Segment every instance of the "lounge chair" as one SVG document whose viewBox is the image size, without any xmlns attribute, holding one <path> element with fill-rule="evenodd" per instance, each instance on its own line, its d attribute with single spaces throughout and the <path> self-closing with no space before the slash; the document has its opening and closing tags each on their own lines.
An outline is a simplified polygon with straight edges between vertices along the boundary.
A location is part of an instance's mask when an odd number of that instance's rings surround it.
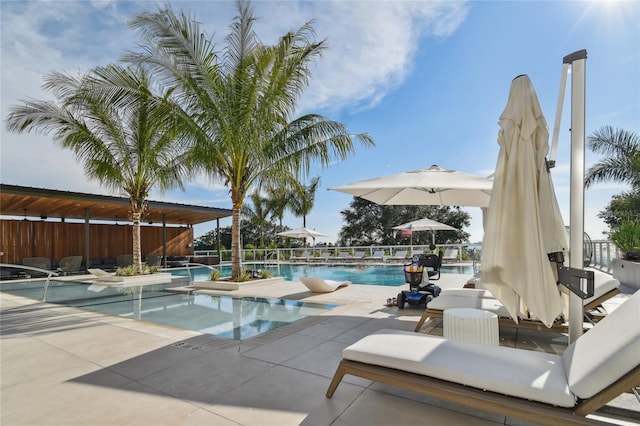
<svg viewBox="0 0 640 426">
<path fill-rule="evenodd" d="M 145 258 L 145 264 L 148 266 L 161 266 L 162 262 L 162 255 L 160 254 L 148 254 Z"/>
<path fill-rule="evenodd" d="M 22 264 L 26 266 L 37 268 L 45 270 L 52 270 L 52 264 L 50 259 L 45 257 L 28 257 L 23 259 Z M 37 276 L 45 276 L 48 275 L 42 272 L 34 271 L 27 271 L 27 275 L 28 274 L 34 277 Z"/>
<path fill-rule="evenodd" d="M 315 277 L 300 277 L 300 281 L 313 293 L 326 293 L 335 291 L 340 288 L 350 285 L 352 283 L 349 281 L 345 281 L 341 282 L 330 280 L 325 280 L 321 278 Z"/>
<path fill-rule="evenodd" d="M 302 262 L 307 262 L 309 258 L 310 254 L 309 251 L 305 250 L 300 256 L 292 255 L 290 259 L 292 263 L 293 262 L 299 261 Z"/>
<path fill-rule="evenodd" d="M 383 250 L 375 250 L 371 256 L 365 256 L 363 260 L 368 261 L 377 261 L 384 262 L 385 256 L 385 251 Z"/>
<path fill-rule="evenodd" d="M 133 265 L 133 255 L 129 254 L 121 254 L 123 255 L 118 255 L 116 259 L 116 263 L 118 268 L 124 268 Z"/>
<path fill-rule="evenodd" d="M 331 253 L 329 252 L 323 252 L 317 257 L 310 257 L 309 261 L 312 262 L 327 262 L 331 255 Z"/>
<path fill-rule="evenodd" d="M 458 259 L 459 250 L 456 248 L 446 248 L 444 252 L 442 259 L 443 259 L 443 262 L 456 262 L 460 259 Z"/>
<path fill-rule="evenodd" d="M 91 274 L 97 277 L 95 281 L 103 283 L 119 283 L 124 282 L 124 279 L 121 277 L 97 268 L 89 268 L 87 271 Z"/>
<path fill-rule="evenodd" d="M 486 310 L 497 314 L 500 326 L 516 327 L 556 332 L 566 333 L 568 328 L 564 321 L 559 320 L 549 328 L 536 319 L 524 317 L 520 318 L 518 324 L 514 322 L 505 306 L 488 291 L 483 289 L 465 288 L 458 289 L 446 289 L 441 291 L 440 296 L 429 301 L 426 308 L 414 330 L 418 332 L 426 321 L 432 318 L 442 318 L 444 310 L 450 308 L 469 308 Z M 583 309 L 585 314 L 602 304 L 606 300 L 619 293 L 620 281 L 609 275 L 594 269 L 586 268 L 594 272 L 594 296 L 583 301 Z"/>
<path fill-rule="evenodd" d="M 407 250 L 397 250 L 394 255 L 390 256 L 389 255 L 386 259 L 388 262 L 403 261 L 407 258 Z"/>
<path fill-rule="evenodd" d="M 563 425 L 592 423 L 591 419 L 584 418 L 617 396 L 640 383 L 640 291 L 636 293 L 590 330 L 568 346 L 562 355 L 502 346 L 495 346 L 397 330 L 381 330 L 364 338 L 343 350 L 343 356 L 325 396 L 332 397 L 344 375 L 348 374 L 416 392 L 464 406 L 522 419 L 536 424 Z"/>
<path fill-rule="evenodd" d="M 83 256 L 69 256 L 61 259 L 58 266 L 57 271 L 63 275 L 78 273 L 81 271 L 82 266 L 82 262 Z"/>
<path fill-rule="evenodd" d="M 338 262 L 342 262 L 347 261 L 350 257 L 349 252 L 347 251 L 342 251 L 336 256 L 330 256 L 328 259 L 328 260 Z"/>
<path fill-rule="evenodd" d="M 348 261 L 353 262 L 363 261 L 364 258 L 366 253 L 363 251 L 356 251 L 353 256 L 349 256 L 345 259 Z"/>
</svg>

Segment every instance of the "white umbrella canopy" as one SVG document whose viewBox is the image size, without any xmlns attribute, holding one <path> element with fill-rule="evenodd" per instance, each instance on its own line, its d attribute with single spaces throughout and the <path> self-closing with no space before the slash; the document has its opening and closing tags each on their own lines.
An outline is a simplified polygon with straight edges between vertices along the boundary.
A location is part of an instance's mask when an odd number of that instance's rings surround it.
<svg viewBox="0 0 640 426">
<path fill-rule="evenodd" d="M 284 231 L 276 234 L 279 235 L 294 238 L 305 238 L 310 237 L 315 239 L 317 237 L 327 237 L 328 235 L 323 234 L 319 232 L 306 228 L 300 228 L 286 231 Z"/>
<path fill-rule="evenodd" d="M 350 194 L 383 205 L 443 205 L 488 207 L 492 185 L 492 180 L 458 171 L 441 168 L 435 164 L 429 168 L 399 173 L 330 188 L 329 189 Z"/>
<path fill-rule="evenodd" d="M 568 249 L 567 237 L 550 176 L 546 164 L 546 155 L 549 149 L 547 124 L 540 107 L 535 90 L 527 75 L 516 77 L 512 83 L 507 104 L 500 118 L 500 129 L 498 139 L 500 147 L 489 208 L 486 216 L 482 255 L 482 272 L 480 286 L 491 291 L 506 307 L 516 322 L 521 308 L 520 299 L 530 313 L 548 326 L 562 313 L 564 306 L 561 294 L 556 284 L 555 267 L 549 260 L 547 254 Z"/>
<path fill-rule="evenodd" d="M 422 231 L 427 230 L 431 231 L 440 230 L 452 230 L 456 231 L 458 229 L 449 225 L 441 223 L 437 221 L 426 218 L 421 219 L 399 225 L 393 227 L 393 229 L 402 230 Z"/>
<path fill-rule="evenodd" d="M 391 229 L 401 230 L 420 231 L 426 231 L 424 230 L 432 231 L 432 242 L 435 243 L 435 230 L 452 230 L 457 231 L 458 229 L 449 225 L 433 220 L 426 218 L 421 219 L 395 226 Z"/>
</svg>

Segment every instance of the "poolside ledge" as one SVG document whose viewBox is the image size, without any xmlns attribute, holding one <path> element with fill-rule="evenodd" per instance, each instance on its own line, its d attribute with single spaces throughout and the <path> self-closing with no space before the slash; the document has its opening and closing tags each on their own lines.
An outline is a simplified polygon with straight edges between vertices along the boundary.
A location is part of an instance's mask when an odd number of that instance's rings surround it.
<svg viewBox="0 0 640 426">
<path fill-rule="evenodd" d="M 272 284 L 278 282 L 284 282 L 284 278 L 281 276 L 263 279 L 256 279 L 242 282 L 228 281 L 214 281 L 208 280 L 198 281 L 194 281 L 192 286 L 197 289 L 212 290 L 225 290 L 229 291 L 244 288 L 267 284 Z"/>
</svg>

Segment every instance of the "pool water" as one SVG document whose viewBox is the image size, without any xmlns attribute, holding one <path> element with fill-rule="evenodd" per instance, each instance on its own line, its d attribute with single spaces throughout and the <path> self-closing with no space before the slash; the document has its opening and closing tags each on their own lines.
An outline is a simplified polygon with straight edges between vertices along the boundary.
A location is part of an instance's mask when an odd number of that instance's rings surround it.
<svg viewBox="0 0 640 426">
<path fill-rule="evenodd" d="M 47 291 L 47 302 L 60 304 L 118 316 L 157 323 L 200 332 L 234 340 L 243 340 L 291 323 L 308 316 L 320 314 L 337 306 L 282 299 L 247 297 L 237 298 L 226 296 L 176 293 L 164 289 L 170 284 L 162 284 L 143 287 L 141 293 L 132 287 L 127 289 L 108 287 L 97 292 L 89 289 L 90 283 L 75 281 L 60 281 L 52 280 Z M 0 287 L 1 291 L 34 299 L 42 299 L 44 280 L 4 283 Z"/>
<path fill-rule="evenodd" d="M 282 276 L 285 280 L 298 281 L 301 276 L 315 276 L 325 279 L 340 281 L 350 281 L 354 284 L 362 284 L 388 286 L 401 286 L 406 284 L 403 265 L 371 265 L 367 266 L 357 265 L 293 265 L 287 264 L 275 265 L 253 264 L 243 264 L 244 268 L 256 270 L 266 270 L 272 272 L 274 276 Z M 182 276 L 190 275 L 194 281 L 210 280 L 211 269 L 207 267 L 193 267 L 188 269 L 172 270 L 171 274 Z M 441 273 L 473 274 L 473 265 L 452 265 L 450 266 L 442 266 Z M 231 275 L 231 265 L 219 265 L 214 267 L 220 271 L 222 277 Z"/>
</svg>

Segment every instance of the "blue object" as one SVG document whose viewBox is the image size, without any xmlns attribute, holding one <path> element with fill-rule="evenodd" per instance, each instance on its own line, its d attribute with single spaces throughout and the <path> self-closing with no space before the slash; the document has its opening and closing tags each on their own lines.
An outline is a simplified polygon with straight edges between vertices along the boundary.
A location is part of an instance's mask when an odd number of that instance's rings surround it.
<svg viewBox="0 0 640 426">
<path fill-rule="evenodd" d="M 423 254 L 414 255 L 408 263 L 404 265 L 404 270 L 405 280 L 409 285 L 409 290 L 400 292 L 397 297 L 397 305 L 399 309 L 404 309 L 406 302 L 410 305 L 419 305 L 426 304 L 431 298 L 438 297 L 441 291 L 440 287 L 428 281 L 440 279 L 440 270 L 442 263 L 442 251 L 438 255 L 434 254 L 427 255 Z M 424 273 L 427 273 L 427 282 L 423 283 Z"/>
</svg>

